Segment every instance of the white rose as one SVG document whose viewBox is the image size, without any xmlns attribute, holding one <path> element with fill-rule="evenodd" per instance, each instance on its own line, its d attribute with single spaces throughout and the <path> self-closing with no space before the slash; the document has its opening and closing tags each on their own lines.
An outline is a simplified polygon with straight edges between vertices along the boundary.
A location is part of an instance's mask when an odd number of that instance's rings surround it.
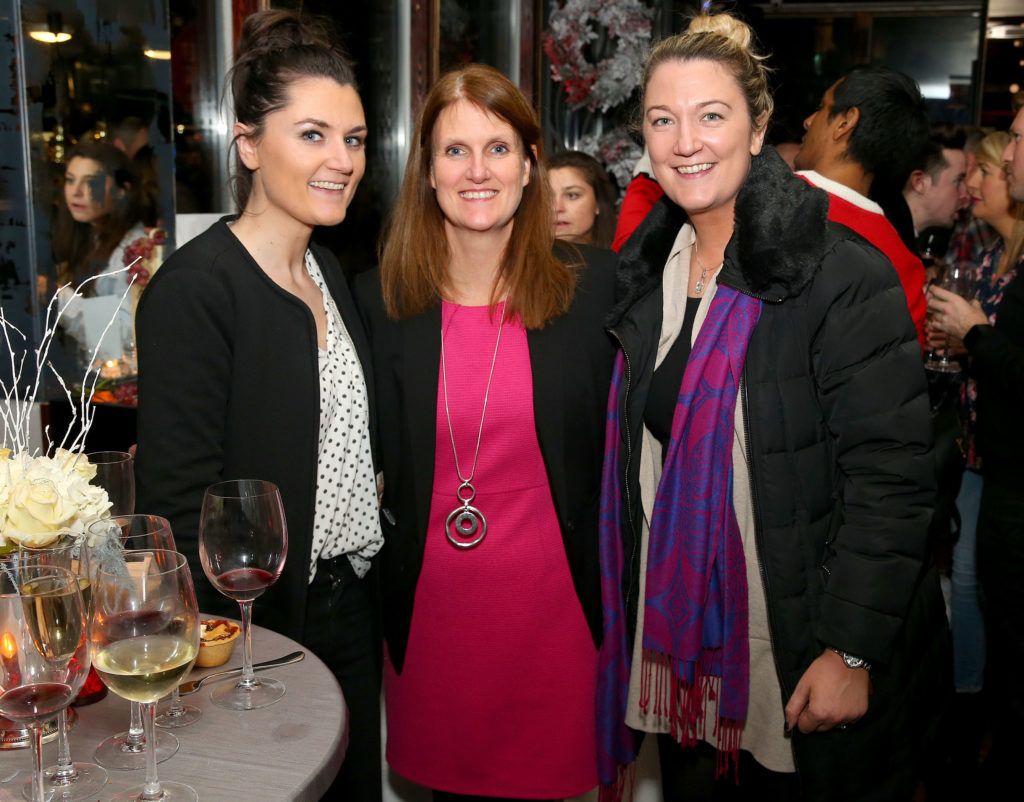
<svg viewBox="0 0 1024 802">
<path fill-rule="evenodd" d="M 27 546 L 36 547 L 48 545 L 67 531 L 75 516 L 76 511 L 54 482 L 46 479 L 31 479 L 25 477 L 11 489 L 6 518 L 5 537 Z"/>
<path fill-rule="evenodd" d="M 60 467 L 63 472 L 68 473 L 74 472 L 74 474 L 83 478 L 86 482 L 90 482 L 95 478 L 97 471 L 96 465 L 92 464 L 84 454 L 77 452 L 73 452 L 63 449 L 58 448 L 55 453 L 53 459 Z"/>
<path fill-rule="evenodd" d="M 2 518 L 9 500 L 10 494 L 10 489 L 13 483 L 11 474 L 12 474 L 13 461 L 9 459 L 9 449 L 0 449 L 0 520 Z"/>
</svg>

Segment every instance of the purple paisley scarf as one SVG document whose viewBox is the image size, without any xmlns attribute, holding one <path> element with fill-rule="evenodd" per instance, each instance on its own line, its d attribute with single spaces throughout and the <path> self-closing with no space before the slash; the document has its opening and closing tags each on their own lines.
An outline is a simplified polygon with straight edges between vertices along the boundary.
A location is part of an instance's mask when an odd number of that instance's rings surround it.
<svg viewBox="0 0 1024 802">
<path fill-rule="evenodd" d="M 647 567 L 640 706 L 669 722 L 673 737 L 686 747 L 701 739 L 707 698 L 717 699 L 716 735 L 720 773 L 735 763 L 748 704 L 749 676 L 747 585 L 743 548 L 732 502 L 732 448 L 736 402 L 747 346 L 761 310 L 760 301 L 719 285 L 686 366 L 651 522 Z M 599 660 L 598 701 L 599 774 L 603 799 L 620 799 L 640 742 L 639 735 L 625 725 L 630 666 L 623 581 L 622 504 L 620 468 L 622 434 L 618 415 L 625 359 L 621 351 L 616 360 L 608 409 L 602 484 L 600 535 L 601 588 L 604 617 L 604 638 Z"/>
</svg>

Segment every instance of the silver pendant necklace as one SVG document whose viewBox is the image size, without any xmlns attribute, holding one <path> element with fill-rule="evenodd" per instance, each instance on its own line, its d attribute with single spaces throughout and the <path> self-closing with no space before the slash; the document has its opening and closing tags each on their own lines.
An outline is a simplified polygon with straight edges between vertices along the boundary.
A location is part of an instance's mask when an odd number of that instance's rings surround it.
<svg viewBox="0 0 1024 802">
<path fill-rule="evenodd" d="M 697 241 L 695 239 L 693 250 L 694 256 L 696 260 L 698 268 L 700 268 L 701 272 L 697 282 L 694 287 L 694 292 L 697 296 L 701 295 L 705 287 L 705 280 L 707 275 L 708 269 L 700 260 Z"/>
<path fill-rule="evenodd" d="M 448 540 L 454 547 L 464 550 L 478 546 L 486 536 L 488 527 L 486 519 L 480 510 L 472 505 L 476 492 L 472 482 L 475 475 L 489 396 L 504 320 L 504 299 L 503 299 L 498 331 L 485 393 L 472 467 L 468 476 L 463 476 L 458 457 L 448 399 L 444 342 L 444 332 L 441 341 L 441 363 L 445 410 L 456 470 L 460 483 L 456 493 L 457 498 L 461 505 L 452 510 L 446 518 L 445 533 Z"/>
</svg>

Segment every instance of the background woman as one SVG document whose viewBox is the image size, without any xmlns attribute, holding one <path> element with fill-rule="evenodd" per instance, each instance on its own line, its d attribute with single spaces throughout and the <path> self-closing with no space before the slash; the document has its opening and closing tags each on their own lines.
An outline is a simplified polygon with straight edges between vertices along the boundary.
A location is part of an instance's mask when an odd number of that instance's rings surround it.
<svg viewBox="0 0 1024 802">
<path fill-rule="evenodd" d="M 129 158 L 115 146 L 100 142 L 81 142 L 72 149 L 65 169 L 63 201 L 59 208 L 54 230 L 53 246 L 58 264 L 58 286 L 71 282 L 74 286 L 86 278 L 124 267 L 123 254 L 127 245 L 145 234 L 141 218 L 142 213 L 139 183 Z M 122 272 L 116 276 L 90 283 L 83 291 L 85 296 L 121 294 L 127 286 L 126 274 Z"/>
<path fill-rule="evenodd" d="M 89 277 L 100 276 L 82 287 L 81 294 L 87 299 L 106 296 L 121 297 L 127 290 L 129 278 L 124 262 L 125 247 L 145 235 L 142 217 L 140 183 L 131 163 L 122 151 L 107 143 L 87 141 L 79 143 L 71 151 L 65 170 L 63 196 L 54 226 L 53 246 L 57 265 L 57 282 L 60 302 L 65 305 L 61 325 L 90 362 L 98 337 L 87 329 L 84 318 L 86 304 L 101 303 L 74 297 L 75 288 Z M 134 338 L 129 300 L 125 299 L 118 315 L 118 326 L 107 333 L 97 354 L 100 359 L 119 358 L 130 349 Z M 112 309 L 105 305 L 99 316 L 105 321 L 110 319 Z"/>
<path fill-rule="evenodd" d="M 604 248 L 609 248 L 615 229 L 615 191 L 607 173 L 596 159 L 579 151 L 562 151 L 548 160 L 548 179 L 550 183 L 555 219 L 555 237 L 572 242 L 591 244 Z"/>
<path fill-rule="evenodd" d="M 459 795 L 559 800 L 595 786 L 594 689 L 600 623 L 596 544 L 597 498 L 604 409 L 613 350 L 602 324 L 611 302 L 614 256 L 584 247 L 582 270 L 575 249 L 552 252 L 549 188 L 542 164 L 540 123 L 527 100 L 509 80 L 490 67 L 471 65 L 444 76 L 427 96 L 377 275 L 366 276 L 356 292 L 368 316 L 381 421 L 381 454 L 384 473 L 382 578 L 387 655 L 385 674 L 389 764 L 398 773 L 435 791 L 437 800 Z"/>
<path fill-rule="evenodd" d="M 138 313 L 140 366 L 137 471 L 137 508 L 169 517 L 180 549 L 188 555 L 194 576 L 202 577 L 197 548 L 198 518 L 206 486 L 227 478 L 261 478 L 279 485 L 289 528 L 289 554 L 282 578 L 257 601 L 255 620 L 306 644 L 335 672 L 350 710 L 349 748 L 333 794 L 348 800 L 380 800 L 379 655 L 374 592 L 367 576 L 381 541 L 371 445 L 371 406 L 363 376 L 370 377 L 366 340 L 339 265 L 330 253 L 309 240 L 314 227 L 341 223 L 365 169 L 365 118 L 350 62 L 316 21 L 285 11 L 266 11 L 246 18 L 230 78 L 235 114 L 237 217 L 225 218 L 177 251 L 158 272 L 145 292 Z M 196 584 L 202 610 L 230 615 L 232 604 L 199 579 Z"/>
<path fill-rule="evenodd" d="M 994 774 L 1013 774 L 1019 755 L 1018 715 L 1022 709 L 1018 672 L 1024 638 L 1020 637 L 1019 594 L 1020 538 L 1005 521 L 1020 521 L 1021 455 L 1019 438 L 1013 438 L 1012 422 L 1020 416 L 1019 357 L 1014 361 L 1013 347 L 1021 348 L 1022 268 L 1024 264 L 1024 201 L 1012 198 L 1003 157 L 1011 142 L 1011 135 L 1000 131 L 987 136 L 977 149 L 977 163 L 967 179 L 973 215 L 993 227 L 998 241 L 986 251 L 976 272 L 976 301 L 970 302 L 937 287 L 930 288 L 929 307 L 935 345 L 942 346 L 948 334 L 956 351 L 966 346 L 969 371 L 964 391 L 969 435 L 968 467 L 957 502 L 963 523 L 954 552 L 952 605 L 956 687 L 961 708 L 984 683 L 995 733 L 991 760 Z M 978 710 L 963 710 L 976 731 L 967 733 L 967 763 L 976 767 L 978 741 L 984 729 L 977 723 Z M 984 601 L 984 620 L 978 596 L 979 581 Z"/>
<path fill-rule="evenodd" d="M 613 377 L 602 496 L 602 591 L 605 623 L 598 697 L 601 782 L 614 785 L 637 753 L 637 730 L 658 733 L 665 799 L 909 799 L 914 780 L 913 751 L 930 720 L 923 678 L 941 677 L 942 608 L 934 575 L 929 576 L 927 597 L 917 593 L 933 491 L 928 406 L 918 347 L 895 272 L 880 254 L 843 227 L 827 223 L 827 195 L 803 183 L 762 139 L 773 107 L 761 58 L 751 49 L 751 29 L 727 15 L 696 18 L 686 33 L 663 40 L 651 53 L 644 73 L 643 132 L 655 177 L 666 194 L 623 248 L 612 331 L 623 346 Z M 732 763 L 737 761 L 739 789 L 733 788 Z"/>
<path fill-rule="evenodd" d="M 983 687 L 985 659 L 985 636 L 976 571 L 976 526 L 982 492 L 982 459 L 977 442 L 977 382 L 969 375 L 962 391 L 967 432 L 967 464 L 957 501 L 961 522 L 960 534 L 953 551 L 952 592 L 952 620 L 955 686 L 959 694 L 977 694 Z M 1011 138 L 1006 132 L 995 132 L 984 137 L 976 148 L 967 183 L 972 216 L 995 232 L 995 244 L 984 251 L 973 272 L 975 294 L 987 319 L 994 324 L 1006 288 L 1015 276 L 1024 252 L 1024 204 L 1011 199 L 1001 156 Z M 939 348 L 950 346 L 955 353 L 965 353 L 960 339 L 947 343 L 949 335 L 935 328 L 930 334 L 931 346 Z M 976 720 L 968 741 L 974 746 L 973 763 L 977 763 L 976 751 L 981 733 Z M 957 699 L 963 705 L 969 698 L 965 696 Z"/>
</svg>

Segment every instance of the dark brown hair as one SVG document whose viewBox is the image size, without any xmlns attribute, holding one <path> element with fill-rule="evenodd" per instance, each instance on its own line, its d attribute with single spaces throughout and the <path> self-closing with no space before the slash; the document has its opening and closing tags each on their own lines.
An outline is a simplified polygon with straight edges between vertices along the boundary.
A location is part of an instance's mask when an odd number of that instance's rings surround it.
<svg viewBox="0 0 1024 802">
<path fill-rule="evenodd" d="M 430 182 L 434 129 L 443 110 L 463 99 L 509 124 L 519 137 L 522 150 L 530 165 L 530 178 L 513 219 L 513 231 L 501 260 L 500 281 L 508 290 L 505 315 L 519 315 L 526 328 L 539 328 L 569 308 L 576 283 L 576 269 L 553 256 L 550 191 L 542 159 L 542 132 L 537 114 L 519 89 L 499 71 L 485 65 L 471 64 L 445 74 L 430 90 L 419 116 L 401 189 L 381 250 L 380 265 L 384 304 L 389 317 L 400 319 L 420 314 L 442 297 L 448 278 L 450 253 L 444 228 L 444 218 Z M 496 299 L 497 285 L 492 290 L 492 304 Z"/>
<path fill-rule="evenodd" d="M 317 17 L 286 10 L 266 10 L 250 15 L 243 24 L 233 63 L 226 83 L 230 87 L 236 120 L 250 128 L 249 136 L 257 140 L 261 136 L 266 116 L 284 107 L 289 101 L 289 87 L 295 80 L 307 77 L 331 78 L 343 86 L 357 87 L 352 63 L 340 46 L 333 41 L 329 23 Z M 244 165 L 236 152 L 232 189 L 239 211 L 245 210 L 252 188 L 252 171 Z"/>
<path fill-rule="evenodd" d="M 110 213 L 91 223 L 77 222 L 71 215 L 62 189 L 53 232 L 53 249 L 57 264 L 57 279 L 59 286 L 70 282 L 75 285 L 105 269 L 111 255 L 126 233 L 142 219 L 141 184 L 130 159 L 117 147 L 103 142 L 85 141 L 75 146 L 69 153 L 66 164 L 70 165 L 74 158 L 90 159 L 100 165 L 102 176 L 112 178 L 114 195 Z M 82 289 L 84 295 L 93 295 L 91 283 Z M 96 202 L 103 202 L 102 198 L 94 198 Z"/>
<path fill-rule="evenodd" d="M 616 193 L 608 174 L 601 164 L 593 157 L 583 151 L 561 151 L 549 159 L 547 169 L 571 168 L 577 170 L 592 189 L 597 203 L 598 211 L 590 237 L 593 244 L 599 247 L 608 248 L 614 238 L 616 219 L 615 207 Z"/>
</svg>

